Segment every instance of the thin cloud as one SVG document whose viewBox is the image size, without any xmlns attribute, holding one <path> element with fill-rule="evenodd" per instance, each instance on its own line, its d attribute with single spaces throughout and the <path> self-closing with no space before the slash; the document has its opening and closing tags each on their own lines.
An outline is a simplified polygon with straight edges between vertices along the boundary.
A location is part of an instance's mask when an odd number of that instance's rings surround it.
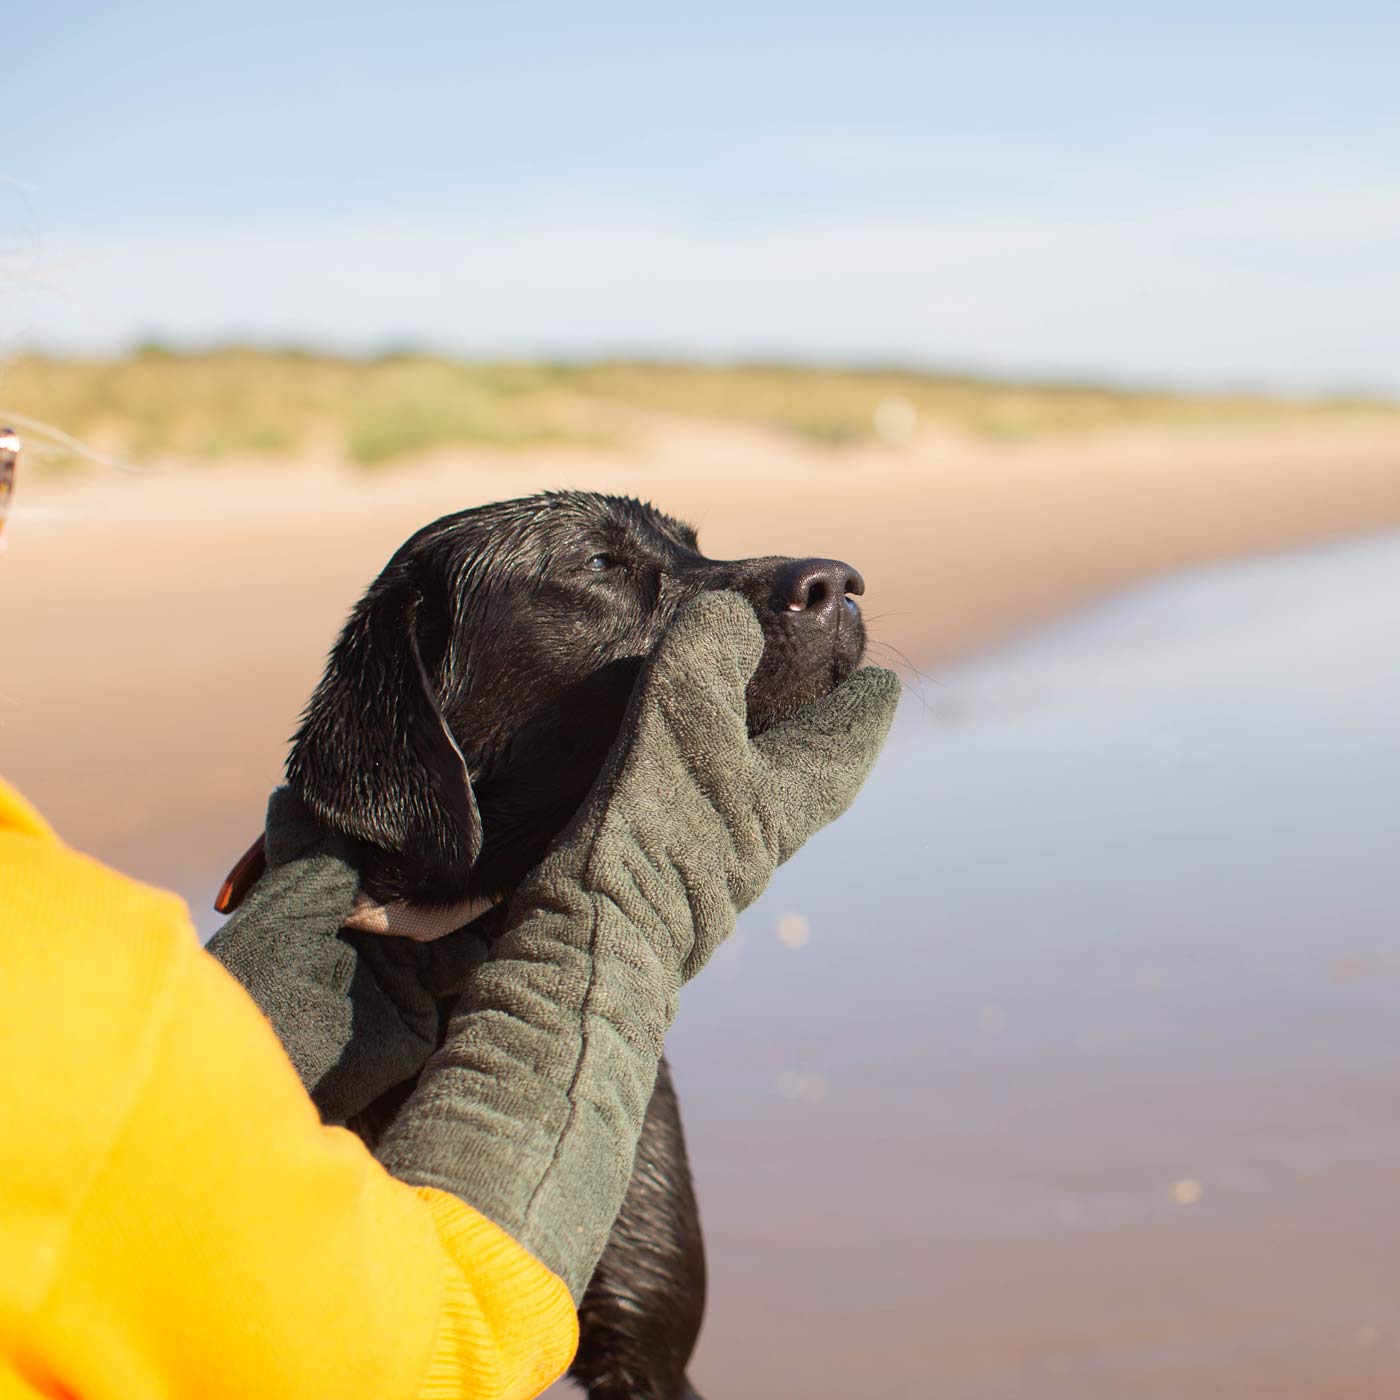
<svg viewBox="0 0 1400 1400">
<path fill-rule="evenodd" d="M 85 241 L 44 247 L 22 315 L 9 317 L 8 343 L 106 349 L 149 335 L 175 340 L 268 339 L 364 350 L 407 340 L 473 354 L 589 354 L 633 351 L 685 355 L 905 360 L 1041 373 L 1315 388 L 1400 385 L 1400 328 L 1375 308 L 1400 303 L 1400 190 L 1356 172 L 1274 172 L 1271 180 L 1232 181 L 1129 202 L 1078 197 L 1052 205 L 926 213 L 777 218 L 717 226 L 654 209 L 562 199 L 511 209 L 394 216 L 378 211 L 347 223 L 257 224 L 235 230 Z"/>
</svg>

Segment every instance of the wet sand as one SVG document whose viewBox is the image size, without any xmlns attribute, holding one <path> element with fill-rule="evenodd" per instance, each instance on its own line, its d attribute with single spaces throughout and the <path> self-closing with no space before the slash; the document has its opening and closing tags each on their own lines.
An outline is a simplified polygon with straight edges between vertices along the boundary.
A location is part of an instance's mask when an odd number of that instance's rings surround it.
<svg viewBox="0 0 1400 1400">
<path fill-rule="evenodd" d="M 1400 430 L 1361 422 L 1299 433 L 1165 433 L 1006 448 L 928 439 L 903 452 L 874 448 L 836 453 L 734 428 L 669 427 L 629 452 L 555 451 L 525 455 L 452 455 L 376 477 L 322 462 L 291 469 L 171 470 L 154 478 L 101 474 L 53 484 L 24 480 L 2 570 L 7 605 L 0 612 L 0 763 L 76 845 L 191 895 L 202 918 L 203 892 L 256 828 L 298 713 L 349 605 L 408 532 L 445 511 L 546 487 L 580 486 L 639 494 L 698 523 L 706 551 L 717 557 L 780 552 L 841 556 L 865 572 L 873 657 L 926 665 L 992 642 L 1129 582 L 1183 565 L 1400 523 Z"/>
</svg>

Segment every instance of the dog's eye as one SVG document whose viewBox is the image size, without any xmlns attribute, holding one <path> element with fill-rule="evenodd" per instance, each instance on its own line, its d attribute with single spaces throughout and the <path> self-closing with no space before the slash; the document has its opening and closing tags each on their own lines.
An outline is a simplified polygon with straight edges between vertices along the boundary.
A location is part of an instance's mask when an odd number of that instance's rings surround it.
<svg viewBox="0 0 1400 1400">
<path fill-rule="evenodd" d="M 586 567 L 590 570 L 596 572 L 602 572 L 617 566 L 617 560 L 611 555 L 604 553 L 599 553 L 591 557 L 587 562 Z"/>
</svg>

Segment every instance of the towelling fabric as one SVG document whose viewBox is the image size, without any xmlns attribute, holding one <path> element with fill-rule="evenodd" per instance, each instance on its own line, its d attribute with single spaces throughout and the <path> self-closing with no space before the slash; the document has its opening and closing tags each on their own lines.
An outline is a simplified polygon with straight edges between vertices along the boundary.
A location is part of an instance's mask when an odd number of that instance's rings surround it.
<svg viewBox="0 0 1400 1400">
<path fill-rule="evenodd" d="M 99 1400 L 346 1397 L 535 1396 L 564 1372 L 576 1347 L 577 1319 L 565 1285 L 500 1228 L 448 1193 L 395 1181 L 351 1133 L 322 1123 L 270 1026 L 234 979 L 199 949 L 185 907 L 175 897 L 140 885 L 65 847 L 32 808 L 0 781 L 0 1064 L 0 1260 L 0 1398 L 69 1395 Z"/>
<path fill-rule="evenodd" d="M 414 1081 L 443 1036 L 443 1003 L 461 993 L 472 971 L 486 958 L 488 938 L 500 916 L 461 927 L 459 915 L 491 907 L 480 901 L 442 911 L 423 906 L 370 904 L 359 890 L 359 875 L 346 839 L 324 829 L 289 787 L 280 787 L 269 798 L 262 874 L 238 901 L 235 911 L 210 941 L 208 951 L 239 981 L 266 1016 L 325 1121 L 342 1125 L 372 1105 L 382 1094 Z M 419 911 L 418 936 L 383 937 L 379 930 Z"/>
<path fill-rule="evenodd" d="M 699 971 L 782 861 L 851 803 L 880 752 L 900 694 L 897 678 L 876 668 L 860 671 L 825 697 L 756 737 L 748 733 L 746 692 L 765 645 L 752 606 L 735 594 L 710 592 L 684 607 L 639 676 L 613 748 L 580 811 L 505 906 L 442 938 L 420 942 L 347 930 L 359 879 L 350 842 L 322 828 L 290 788 L 279 789 L 269 802 L 262 873 L 209 948 L 265 1010 L 324 1117 L 347 1122 L 390 1087 L 418 1082 L 376 1146 L 397 1177 L 465 1199 L 544 1264 L 581 1300 L 623 1202 L 643 1121 L 681 984 Z"/>
</svg>

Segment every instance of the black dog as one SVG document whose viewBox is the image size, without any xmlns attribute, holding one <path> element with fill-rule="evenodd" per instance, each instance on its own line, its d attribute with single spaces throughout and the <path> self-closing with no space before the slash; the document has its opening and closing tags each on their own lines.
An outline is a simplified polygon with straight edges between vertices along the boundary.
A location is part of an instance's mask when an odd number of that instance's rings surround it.
<svg viewBox="0 0 1400 1400">
<path fill-rule="evenodd" d="M 864 592 L 860 574 L 837 560 L 774 557 L 724 562 L 702 556 L 694 530 L 635 500 L 581 493 L 553 493 L 464 511 L 426 526 L 401 547 L 353 611 L 305 714 L 288 762 L 288 781 L 324 824 L 357 842 L 364 889 L 380 899 L 443 905 L 469 896 L 502 897 L 536 864 L 585 796 L 616 733 L 637 672 L 682 603 L 706 590 L 734 590 L 750 600 L 765 635 L 765 652 L 748 689 L 750 729 L 756 732 L 829 691 L 853 671 L 865 650 L 864 624 L 850 595 Z M 571 1375 L 597 1400 L 679 1400 L 694 1395 L 685 1376 L 704 1305 L 704 1258 L 697 1212 L 674 1091 L 663 1060 L 622 1210 L 580 1310 L 581 1344 Z M 375 1115 L 357 1126 L 372 1139 Z"/>
</svg>

